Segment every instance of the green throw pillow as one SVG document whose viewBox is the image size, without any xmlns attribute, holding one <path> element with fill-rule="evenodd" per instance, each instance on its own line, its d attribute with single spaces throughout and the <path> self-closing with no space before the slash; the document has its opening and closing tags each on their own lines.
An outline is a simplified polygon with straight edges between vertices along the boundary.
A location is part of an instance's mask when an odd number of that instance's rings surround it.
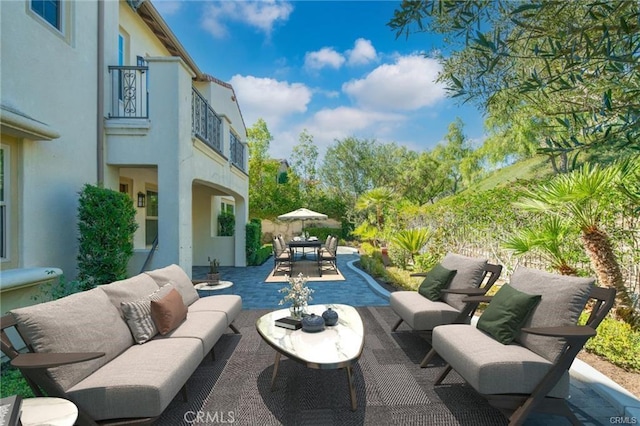
<svg viewBox="0 0 640 426">
<path fill-rule="evenodd" d="M 445 268 L 439 264 L 437 264 L 426 274 L 425 278 L 418 289 L 418 292 L 423 296 L 433 301 L 437 301 L 440 300 L 441 290 L 448 286 L 458 270 L 450 270 Z"/>
<path fill-rule="evenodd" d="M 506 345 L 512 342 L 518 334 L 522 326 L 533 309 L 541 299 L 542 295 L 530 295 L 517 290 L 506 283 L 494 296 L 483 313 L 480 317 L 477 324 L 477 328 L 488 333 L 501 343 Z"/>
</svg>

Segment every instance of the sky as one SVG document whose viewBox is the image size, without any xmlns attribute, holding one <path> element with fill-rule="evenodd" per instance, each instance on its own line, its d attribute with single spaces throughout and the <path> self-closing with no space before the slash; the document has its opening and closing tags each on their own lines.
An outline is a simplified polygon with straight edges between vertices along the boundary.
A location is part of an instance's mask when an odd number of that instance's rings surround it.
<svg viewBox="0 0 640 426">
<path fill-rule="evenodd" d="M 461 105 L 448 97 L 443 85 L 435 81 L 442 67 L 433 52 L 448 53 L 440 37 L 434 34 L 418 33 L 408 38 L 398 37 L 387 25 L 400 1 L 235 1 L 153 0 L 154 5 L 202 71 L 233 85 L 247 129 L 262 117 L 273 137 L 269 152 L 273 158 L 288 158 L 303 129 L 311 135 L 322 157 L 328 147 L 347 137 L 376 140 L 382 143 L 394 142 L 419 152 L 428 151 L 443 141 L 449 125 L 458 117 L 463 120 L 465 136 L 476 146 L 484 140 L 483 115 L 472 105 Z"/>
</svg>

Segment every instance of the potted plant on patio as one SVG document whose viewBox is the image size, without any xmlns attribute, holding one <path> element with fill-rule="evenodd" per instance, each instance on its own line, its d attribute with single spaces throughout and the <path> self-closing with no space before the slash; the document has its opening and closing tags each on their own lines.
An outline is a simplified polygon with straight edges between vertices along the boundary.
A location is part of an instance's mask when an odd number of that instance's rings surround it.
<svg viewBox="0 0 640 426">
<path fill-rule="evenodd" d="M 210 265 L 210 269 L 207 275 L 207 281 L 210 285 L 214 285 L 218 284 L 220 280 L 219 267 L 219 262 L 216 258 L 212 260 L 209 256 L 208 258 L 209 264 Z"/>
</svg>

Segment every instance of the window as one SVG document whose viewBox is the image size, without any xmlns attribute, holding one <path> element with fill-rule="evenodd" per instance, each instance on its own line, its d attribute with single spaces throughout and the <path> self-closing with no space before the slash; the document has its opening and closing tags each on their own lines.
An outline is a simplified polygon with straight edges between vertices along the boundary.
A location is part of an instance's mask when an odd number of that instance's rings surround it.
<svg viewBox="0 0 640 426">
<path fill-rule="evenodd" d="M 146 208 L 145 231 L 145 242 L 147 246 L 151 246 L 157 237 L 158 235 L 158 191 L 148 190 L 146 192 Z"/>
<path fill-rule="evenodd" d="M 232 204 L 221 202 L 221 212 L 232 213 L 230 214 L 235 214 L 235 206 Z"/>
<path fill-rule="evenodd" d="M 61 0 L 31 0 L 31 8 L 34 12 L 40 16 L 47 22 L 57 29 L 62 31 L 61 6 Z"/>
<path fill-rule="evenodd" d="M 10 198 L 9 166 L 10 162 L 9 147 L 4 145 L 0 145 L 0 259 L 8 259 L 8 251 L 9 243 L 8 239 L 9 223 L 9 207 L 8 202 Z"/>
</svg>

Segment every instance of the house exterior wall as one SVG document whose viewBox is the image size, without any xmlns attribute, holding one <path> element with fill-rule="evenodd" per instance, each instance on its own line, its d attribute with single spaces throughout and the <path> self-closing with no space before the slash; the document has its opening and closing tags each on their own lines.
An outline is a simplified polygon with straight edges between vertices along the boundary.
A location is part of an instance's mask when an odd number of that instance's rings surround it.
<svg viewBox="0 0 640 426">
<path fill-rule="evenodd" d="M 85 183 L 96 183 L 96 153 L 97 93 L 96 86 L 97 64 L 97 2 L 63 2 L 65 34 L 57 31 L 31 10 L 29 1 L 2 2 L 0 17 L 1 82 L 0 93 L 2 105 L 13 108 L 53 128 L 61 137 L 48 141 L 19 138 L 11 144 L 19 146 L 11 152 L 18 155 L 17 178 L 12 184 L 16 185 L 20 193 L 16 200 L 19 219 L 18 231 L 10 236 L 17 245 L 17 252 L 10 261 L 1 263 L 2 269 L 21 267 L 56 266 L 62 268 L 67 276 L 74 276 L 76 267 L 75 254 L 77 249 L 76 218 L 78 193 Z M 3 143 L 9 136 L 2 134 Z"/>
<path fill-rule="evenodd" d="M 224 117 L 223 136 L 228 148 L 229 134 L 232 130 L 242 141 L 246 141 L 246 130 L 232 88 L 211 81 L 193 82 L 200 71 L 193 69 L 193 60 L 173 56 L 144 20 L 124 1 L 64 1 L 64 31 L 59 34 L 30 10 L 30 1 L 3 2 L 0 6 L 1 76 L 0 92 L 3 111 L 7 108 L 18 111 L 46 133 L 44 140 L 7 131 L 4 121 L 1 142 L 11 150 L 12 225 L 10 229 L 12 248 L 9 259 L 0 264 L 3 269 L 38 267 L 60 267 L 68 280 L 76 277 L 78 194 L 85 184 L 99 184 L 117 191 L 122 180 L 130 184 L 129 192 L 134 198 L 149 187 L 157 187 L 159 195 L 159 245 L 147 269 L 177 263 L 189 272 L 195 257 L 201 257 L 207 246 L 194 242 L 194 234 L 200 233 L 195 224 L 210 221 L 213 212 L 195 208 L 204 202 L 195 187 L 207 187 L 216 194 L 233 197 L 236 207 L 236 235 L 233 240 L 233 265 L 245 266 L 244 229 L 248 214 L 248 181 L 246 161 L 239 169 L 222 156 L 193 136 L 191 115 L 192 87 L 197 85 L 211 106 Z M 136 56 L 142 56 L 148 63 L 149 117 L 140 119 L 110 119 L 112 79 L 108 67 L 118 65 L 118 34 L 124 35 L 126 42 L 124 65 L 136 65 Z M 133 238 L 140 260 L 148 253 L 144 232 L 145 210 L 138 207 L 136 219 L 141 226 Z M 104 99 L 99 106 L 99 75 L 103 80 Z M 101 56 L 99 45 L 100 29 L 105 46 Z M 104 110 L 104 117 L 98 118 L 100 107 Z M 104 66 L 99 74 L 99 61 Z"/>
</svg>

